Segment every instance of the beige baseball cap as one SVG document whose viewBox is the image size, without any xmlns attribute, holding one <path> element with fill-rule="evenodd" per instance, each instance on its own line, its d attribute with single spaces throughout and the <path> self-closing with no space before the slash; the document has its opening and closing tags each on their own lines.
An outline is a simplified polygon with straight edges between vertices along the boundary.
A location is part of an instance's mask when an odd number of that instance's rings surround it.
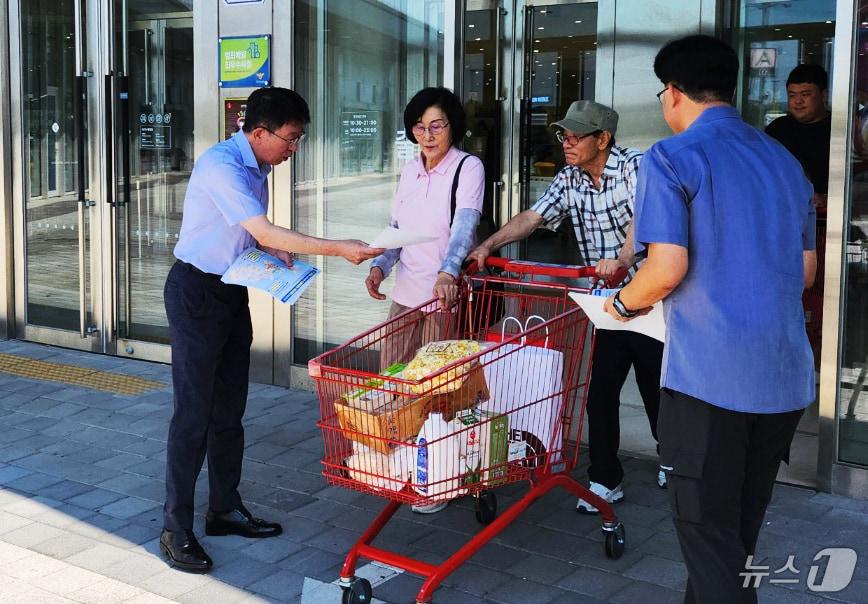
<svg viewBox="0 0 868 604">
<path fill-rule="evenodd" d="M 564 118 L 558 121 L 551 123 L 549 127 L 569 130 L 579 135 L 587 134 L 596 131 L 608 131 L 614 136 L 616 132 L 618 120 L 618 113 L 607 106 L 588 100 L 580 100 L 572 103 L 568 109 Z"/>
</svg>

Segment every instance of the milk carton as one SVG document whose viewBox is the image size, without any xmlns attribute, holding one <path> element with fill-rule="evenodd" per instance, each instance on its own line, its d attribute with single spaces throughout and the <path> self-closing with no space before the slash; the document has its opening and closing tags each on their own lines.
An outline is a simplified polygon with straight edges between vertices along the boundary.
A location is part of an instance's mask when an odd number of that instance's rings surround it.
<svg viewBox="0 0 868 604">
<path fill-rule="evenodd" d="M 508 447 L 508 417 L 503 414 L 497 414 L 479 410 L 467 410 L 458 413 L 454 421 L 458 435 L 464 485 L 484 482 L 490 487 L 505 481 Z"/>
</svg>

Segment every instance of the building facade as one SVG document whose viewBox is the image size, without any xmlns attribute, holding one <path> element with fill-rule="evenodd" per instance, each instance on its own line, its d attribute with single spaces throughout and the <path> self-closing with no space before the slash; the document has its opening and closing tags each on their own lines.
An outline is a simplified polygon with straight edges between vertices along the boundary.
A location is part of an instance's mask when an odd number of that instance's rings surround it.
<svg viewBox="0 0 868 604">
<path fill-rule="evenodd" d="M 546 125 L 577 99 L 592 99 L 614 106 L 620 113 L 618 144 L 644 149 L 668 133 L 655 95 L 661 87 L 652 70 L 652 58 L 667 39 L 701 31 L 730 41 L 743 57 L 736 103 L 747 121 L 760 128 L 786 112 L 786 76 L 799 63 L 818 63 L 829 71 L 832 133 L 823 294 L 811 308 L 820 379 L 818 403 L 809 410 L 793 449 L 810 462 L 811 482 L 824 490 L 865 497 L 868 492 L 868 396 L 864 392 L 868 365 L 868 184 L 868 2 L 859 0 L 0 0 L 0 19 L 5 27 L 0 48 L 0 230 L 0 336 L 167 363 L 170 349 L 161 292 L 179 230 L 184 193 L 195 160 L 206 148 L 236 131 L 243 120 L 245 96 L 262 84 L 293 87 L 310 101 L 313 118 L 307 140 L 293 161 L 272 173 L 270 218 L 278 224 L 320 237 L 371 239 L 386 225 L 401 166 L 416 151 L 403 134 L 402 111 L 410 96 L 424 86 L 445 85 L 459 92 L 469 118 L 463 148 L 483 158 L 487 174 L 485 210 L 499 225 L 531 205 L 564 160 Z M 305 385 L 307 359 L 384 319 L 388 307 L 367 297 L 364 270 L 339 260 L 314 258 L 323 272 L 299 303 L 288 309 L 253 291 L 254 378 L 283 385 Z M 507 251 L 518 258 L 580 263 L 570 230 L 539 234 Z"/>
</svg>

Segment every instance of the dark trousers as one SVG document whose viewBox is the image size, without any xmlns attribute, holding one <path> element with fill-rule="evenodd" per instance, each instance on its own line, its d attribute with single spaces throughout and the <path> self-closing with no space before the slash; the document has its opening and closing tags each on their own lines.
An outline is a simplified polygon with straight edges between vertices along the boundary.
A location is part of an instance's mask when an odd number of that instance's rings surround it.
<svg viewBox="0 0 868 604">
<path fill-rule="evenodd" d="M 624 473 L 617 455 L 620 443 L 620 394 L 631 367 L 635 368 L 636 379 L 653 437 L 657 440 L 657 421 L 659 405 L 661 364 L 663 351 L 663 343 L 642 334 L 626 331 L 598 330 L 596 336 L 587 404 L 589 451 L 590 466 L 588 472 L 591 481 L 600 483 L 610 489 L 622 483 Z"/>
<path fill-rule="evenodd" d="M 746 557 L 753 554 L 780 463 L 787 453 L 803 410 L 773 414 L 746 413 L 730 411 L 675 391 L 663 388 L 658 428 L 660 435 L 660 462 L 667 470 L 673 518 L 688 573 L 685 603 L 736 604 L 758 602 L 755 588 L 743 588 Z"/>
<path fill-rule="evenodd" d="M 192 529 L 195 485 L 206 454 L 208 458 L 209 507 L 216 512 L 229 511 L 242 505 L 238 491 L 244 446 L 244 435 L 241 421 L 246 405 L 252 332 L 246 287 L 222 284 L 218 276 L 205 273 L 186 263 L 178 262 L 171 269 L 164 288 L 164 296 L 171 342 L 174 397 L 174 411 L 168 434 L 166 468 L 166 500 L 164 508 L 164 528 L 171 530 Z"/>
</svg>

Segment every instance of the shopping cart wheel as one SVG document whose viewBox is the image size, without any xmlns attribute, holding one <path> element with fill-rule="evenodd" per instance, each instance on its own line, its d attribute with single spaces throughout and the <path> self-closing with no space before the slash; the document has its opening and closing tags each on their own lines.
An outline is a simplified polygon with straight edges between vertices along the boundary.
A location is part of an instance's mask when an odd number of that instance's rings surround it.
<svg viewBox="0 0 868 604">
<path fill-rule="evenodd" d="M 603 528 L 605 540 L 605 552 L 607 557 L 613 559 L 619 559 L 624 553 L 626 537 L 624 525 L 620 522 L 613 528 Z"/>
<path fill-rule="evenodd" d="M 343 588 L 342 604 L 369 604 L 372 600 L 372 587 L 369 581 L 363 578 L 356 578 L 348 586 Z"/>
<path fill-rule="evenodd" d="M 497 500 L 495 494 L 489 491 L 485 491 L 480 493 L 476 499 L 476 519 L 480 524 L 487 525 L 494 521 L 497 515 Z"/>
</svg>

